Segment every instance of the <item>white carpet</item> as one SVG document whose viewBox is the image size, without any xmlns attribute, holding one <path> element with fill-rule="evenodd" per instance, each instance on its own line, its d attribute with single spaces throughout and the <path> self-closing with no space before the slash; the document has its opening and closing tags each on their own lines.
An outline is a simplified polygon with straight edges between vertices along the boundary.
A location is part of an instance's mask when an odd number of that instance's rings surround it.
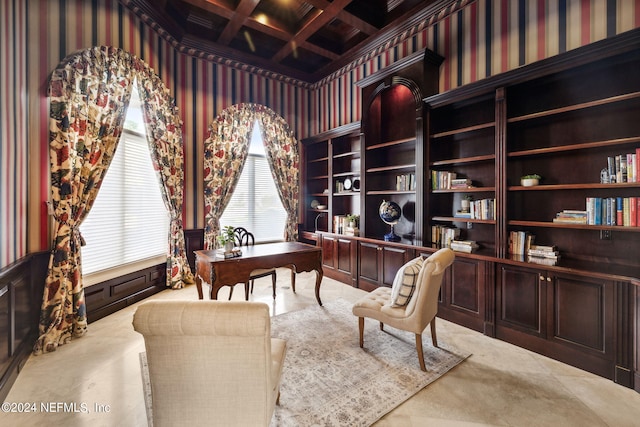
<svg viewBox="0 0 640 427">
<path fill-rule="evenodd" d="M 438 336 L 439 348 L 432 347 L 429 332 L 423 334 L 424 355 L 427 372 L 420 371 L 415 345 L 414 334 L 387 327 L 381 332 L 377 321 L 367 319 L 365 323 L 364 349 L 359 348 L 357 318 L 351 312 L 352 304 L 342 299 L 330 303 L 272 317 L 272 336 L 287 340 L 287 352 L 282 380 L 280 403 L 276 408 L 271 427 L 296 426 L 369 426 L 420 390 L 446 373 L 469 356 L 447 346 L 447 336 Z M 140 353 L 148 415 L 150 415 L 151 400 L 145 353 Z"/>
</svg>

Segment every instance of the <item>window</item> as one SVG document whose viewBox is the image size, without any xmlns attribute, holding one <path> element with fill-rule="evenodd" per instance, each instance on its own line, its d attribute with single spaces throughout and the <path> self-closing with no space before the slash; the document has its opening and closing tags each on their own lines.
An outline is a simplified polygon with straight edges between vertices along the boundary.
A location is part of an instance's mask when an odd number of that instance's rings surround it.
<svg viewBox="0 0 640 427">
<path fill-rule="evenodd" d="M 233 195 L 220 220 L 221 226 L 243 227 L 253 233 L 257 242 L 282 241 L 286 219 L 286 213 L 279 198 L 273 177 L 272 177 L 265 151 L 258 122 L 256 120 L 252 133 L 248 156 L 240 178 Z"/>
<path fill-rule="evenodd" d="M 81 248 L 84 275 L 102 271 L 159 256 L 166 258 L 168 244 L 169 216 L 162 200 L 161 191 L 153 168 L 145 134 L 140 100 L 134 82 L 130 105 L 128 109 L 123 133 L 94 205 L 79 229 L 87 244 Z M 110 276 L 121 276 L 124 272 L 120 268 Z M 110 277 L 101 277 L 105 280 Z M 143 268 L 147 265 L 135 269 Z"/>
</svg>

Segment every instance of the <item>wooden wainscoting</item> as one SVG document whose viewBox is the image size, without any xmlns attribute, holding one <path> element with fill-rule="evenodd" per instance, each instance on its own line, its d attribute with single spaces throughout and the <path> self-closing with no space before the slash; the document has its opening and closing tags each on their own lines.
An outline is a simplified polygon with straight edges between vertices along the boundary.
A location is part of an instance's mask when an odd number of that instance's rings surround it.
<svg viewBox="0 0 640 427">
<path fill-rule="evenodd" d="M 0 270 L 0 401 L 4 401 L 10 389 L 31 352 L 38 333 L 38 321 L 47 269 L 49 253 L 44 252 L 30 254 Z"/>
</svg>

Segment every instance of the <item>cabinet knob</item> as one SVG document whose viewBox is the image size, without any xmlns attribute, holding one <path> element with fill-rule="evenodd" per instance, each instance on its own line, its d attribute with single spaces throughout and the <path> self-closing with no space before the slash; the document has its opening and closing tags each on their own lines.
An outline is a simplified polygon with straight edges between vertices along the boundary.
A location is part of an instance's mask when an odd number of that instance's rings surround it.
<svg viewBox="0 0 640 427">
<path fill-rule="evenodd" d="M 551 280 L 551 277 L 547 277 L 546 280 L 549 282 L 551 282 L 552 278 Z"/>
<path fill-rule="evenodd" d="M 545 277 L 542 275 L 540 275 L 539 278 L 542 282 L 543 281 L 545 280 Z"/>
</svg>

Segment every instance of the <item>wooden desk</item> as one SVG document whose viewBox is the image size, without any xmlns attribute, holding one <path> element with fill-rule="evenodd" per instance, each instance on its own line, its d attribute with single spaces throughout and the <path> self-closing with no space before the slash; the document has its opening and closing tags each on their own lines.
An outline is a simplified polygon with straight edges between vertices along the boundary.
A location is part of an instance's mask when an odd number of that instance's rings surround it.
<svg viewBox="0 0 640 427">
<path fill-rule="evenodd" d="M 243 253 L 241 257 L 225 259 L 216 254 L 216 250 L 202 250 L 194 251 L 196 258 L 196 272 L 195 276 L 199 299 L 203 299 L 202 282 L 207 283 L 210 287 L 210 299 L 217 299 L 218 290 L 226 285 L 231 286 L 249 281 L 250 273 L 254 270 L 291 266 L 296 273 L 315 270 L 316 274 L 315 294 L 319 305 L 322 305 L 319 293 L 321 281 L 323 277 L 321 248 L 298 242 L 278 242 L 280 243 L 260 244 L 241 248 Z"/>
</svg>

